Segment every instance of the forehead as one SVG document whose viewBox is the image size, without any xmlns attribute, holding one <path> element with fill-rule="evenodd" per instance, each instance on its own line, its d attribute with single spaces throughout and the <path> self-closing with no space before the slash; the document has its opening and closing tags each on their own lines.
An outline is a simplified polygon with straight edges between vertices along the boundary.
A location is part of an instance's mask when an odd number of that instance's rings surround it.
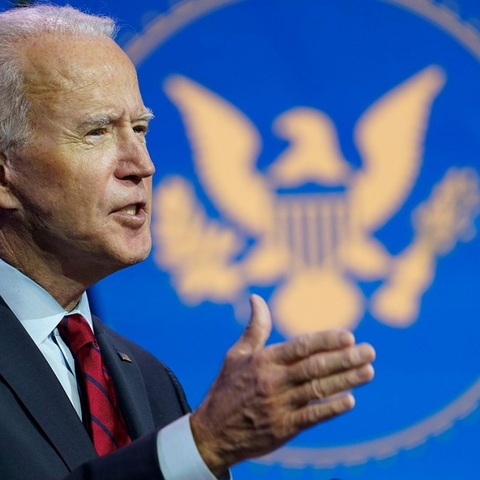
<svg viewBox="0 0 480 480">
<path fill-rule="evenodd" d="M 32 105 L 33 112 L 38 109 L 53 115 L 57 114 L 89 112 L 100 108 L 111 109 L 116 106 L 135 115 L 135 111 L 143 109 L 143 103 L 139 91 L 135 69 L 126 55 L 113 40 L 105 37 L 100 38 L 80 37 L 69 34 L 46 34 L 40 37 L 26 41 L 21 50 L 23 71 L 25 76 L 26 94 Z"/>
</svg>

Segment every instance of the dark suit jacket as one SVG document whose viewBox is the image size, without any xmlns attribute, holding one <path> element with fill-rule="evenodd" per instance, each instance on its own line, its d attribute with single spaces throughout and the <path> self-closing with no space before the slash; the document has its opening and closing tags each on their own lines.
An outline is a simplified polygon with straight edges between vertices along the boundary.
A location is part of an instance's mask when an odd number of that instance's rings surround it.
<svg viewBox="0 0 480 480">
<path fill-rule="evenodd" d="M 94 325 L 105 363 L 115 384 L 119 403 L 124 415 L 133 443 L 112 454 L 98 458 L 85 429 L 66 394 L 42 354 L 0 296 L 0 479 L 5 480 L 58 480 L 62 479 L 123 480 L 163 479 L 158 463 L 156 451 L 156 431 L 189 411 L 183 391 L 172 373 L 148 352 L 105 327 L 95 318 Z M 118 352 L 128 355 L 132 362 L 124 361 Z"/>
</svg>

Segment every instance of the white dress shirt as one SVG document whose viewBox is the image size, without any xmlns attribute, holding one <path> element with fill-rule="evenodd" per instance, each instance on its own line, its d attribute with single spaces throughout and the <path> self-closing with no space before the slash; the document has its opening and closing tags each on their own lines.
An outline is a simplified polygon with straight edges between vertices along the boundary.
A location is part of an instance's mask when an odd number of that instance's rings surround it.
<svg viewBox="0 0 480 480">
<path fill-rule="evenodd" d="M 42 353 L 53 370 L 81 419 L 82 411 L 75 373 L 75 366 L 73 356 L 58 332 L 57 325 L 66 314 L 81 313 L 93 330 L 92 317 L 86 292 L 73 311 L 67 313 L 49 293 L 31 279 L 0 259 L 0 294 L 26 330 Z M 194 441 L 189 422 L 189 415 L 186 415 L 159 431 L 157 438 L 158 455 L 165 480 L 216 480 L 201 457 Z"/>
</svg>

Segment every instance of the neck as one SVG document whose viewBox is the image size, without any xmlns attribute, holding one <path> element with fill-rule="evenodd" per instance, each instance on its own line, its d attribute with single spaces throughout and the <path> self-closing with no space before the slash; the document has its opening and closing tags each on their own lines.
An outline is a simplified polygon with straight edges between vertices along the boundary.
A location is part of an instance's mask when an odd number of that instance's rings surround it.
<svg viewBox="0 0 480 480">
<path fill-rule="evenodd" d="M 18 270 L 45 289 L 66 311 L 72 310 L 78 303 L 82 295 L 94 282 L 90 281 L 86 278 L 82 278 L 78 271 L 73 275 L 74 268 L 70 266 L 70 262 L 63 262 L 58 258 L 47 254 L 39 255 L 38 252 L 33 252 L 27 248 L 23 241 L 16 242 L 10 237 L 8 243 L 0 229 L 0 258 Z"/>
</svg>

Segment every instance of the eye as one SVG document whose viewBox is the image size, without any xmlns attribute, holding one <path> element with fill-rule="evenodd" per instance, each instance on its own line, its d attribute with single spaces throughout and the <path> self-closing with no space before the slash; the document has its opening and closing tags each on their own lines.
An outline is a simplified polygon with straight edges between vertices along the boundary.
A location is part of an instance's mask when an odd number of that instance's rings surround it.
<svg viewBox="0 0 480 480">
<path fill-rule="evenodd" d="M 108 131 L 104 128 L 95 128 L 97 129 L 90 130 L 87 134 L 87 136 L 101 136 L 103 135 Z"/>
<path fill-rule="evenodd" d="M 133 126 L 133 131 L 136 133 L 143 134 L 141 135 L 146 135 L 148 131 L 148 127 L 145 125 L 135 125 L 137 126 Z"/>
</svg>

